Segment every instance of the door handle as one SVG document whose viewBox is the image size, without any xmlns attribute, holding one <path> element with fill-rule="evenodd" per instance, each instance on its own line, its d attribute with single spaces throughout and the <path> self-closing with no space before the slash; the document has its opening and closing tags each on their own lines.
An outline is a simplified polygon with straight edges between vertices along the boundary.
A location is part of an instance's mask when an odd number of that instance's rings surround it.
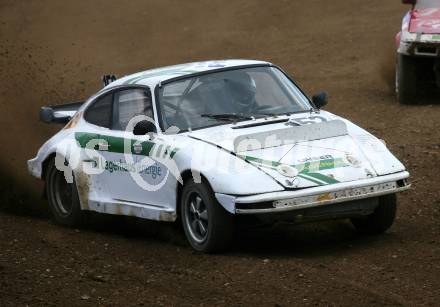
<svg viewBox="0 0 440 307">
<path fill-rule="evenodd" d="M 84 162 L 82 163 L 92 163 L 92 167 L 96 168 L 98 164 L 98 162 L 94 159 L 87 159 L 82 161 Z"/>
</svg>

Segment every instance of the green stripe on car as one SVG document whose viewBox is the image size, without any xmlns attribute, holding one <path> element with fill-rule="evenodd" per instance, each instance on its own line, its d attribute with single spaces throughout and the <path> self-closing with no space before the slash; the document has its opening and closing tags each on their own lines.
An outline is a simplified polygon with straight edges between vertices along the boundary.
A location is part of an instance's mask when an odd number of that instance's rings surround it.
<svg viewBox="0 0 440 307">
<path fill-rule="evenodd" d="M 88 144 L 91 140 L 103 140 L 107 142 L 109 146 L 108 147 L 107 152 L 120 153 L 125 153 L 125 142 L 128 140 L 129 150 L 128 154 L 133 154 L 137 155 L 150 156 L 153 154 L 159 155 L 162 153 L 165 157 L 168 153 L 170 158 L 173 158 L 179 149 L 167 146 L 163 153 L 162 152 L 163 144 L 157 144 L 150 141 L 146 141 L 140 142 L 134 139 L 127 139 L 120 137 L 116 137 L 92 133 L 82 132 L 75 132 L 75 138 L 78 142 L 82 148 L 86 148 Z M 138 152 L 133 152 L 133 144 L 139 144 L 141 147 Z M 92 149 L 99 150 L 96 145 L 94 148 L 89 148 Z M 158 145 L 158 149 L 154 147 Z"/>
<path fill-rule="evenodd" d="M 313 177 L 313 179 L 322 181 L 323 182 L 327 184 L 330 184 L 339 183 L 339 181 L 329 176 L 324 175 L 320 173 L 307 173 L 306 175 Z"/>
<path fill-rule="evenodd" d="M 336 168 L 349 166 L 350 165 L 343 160 L 343 159 L 339 158 L 335 159 L 328 159 L 310 162 L 302 163 L 303 164 L 289 165 L 294 167 L 301 173 L 311 173 L 317 171 Z M 283 164 L 276 161 L 266 160 L 249 156 L 240 156 L 250 162 L 256 163 L 262 165 L 260 166 L 265 166 L 274 169 Z"/>
<path fill-rule="evenodd" d="M 317 180 L 314 178 L 305 174 L 299 174 L 298 177 L 305 179 L 319 185 L 323 185 L 327 183 L 322 181 Z"/>
<path fill-rule="evenodd" d="M 343 160 L 344 159 L 339 158 L 335 159 L 327 159 L 318 161 L 308 162 L 300 164 L 294 165 L 288 165 L 295 168 L 300 172 L 298 176 L 302 178 L 321 185 L 326 184 L 330 184 L 339 183 L 339 181 L 329 176 L 324 175 L 320 173 L 315 173 L 318 171 L 343 167 L 349 166 L 350 165 Z M 277 161 L 266 160 L 250 156 L 240 156 L 247 161 L 258 165 L 264 167 L 270 168 L 276 170 L 279 166 L 284 164 Z"/>
</svg>

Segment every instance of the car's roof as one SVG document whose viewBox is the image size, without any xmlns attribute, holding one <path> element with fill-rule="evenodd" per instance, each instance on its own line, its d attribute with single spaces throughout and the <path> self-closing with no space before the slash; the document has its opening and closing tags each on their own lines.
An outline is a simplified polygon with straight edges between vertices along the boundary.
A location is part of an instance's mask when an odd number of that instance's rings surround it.
<svg viewBox="0 0 440 307">
<path fill-rule="evenodd" d="M 127 85 L 144 85 L 153 87 L 160 82 L 179 77 L 196 73 L 226 68 L 230 68 L 249 65 L 270 64 L 268 62 L 252 60 L 237 60 L 221 60 L 198 62 L 170 66 L 148 70 L 130 75 L 125 76 L 109 84 L 106 89 L 116 86 Z"/>
</svg>

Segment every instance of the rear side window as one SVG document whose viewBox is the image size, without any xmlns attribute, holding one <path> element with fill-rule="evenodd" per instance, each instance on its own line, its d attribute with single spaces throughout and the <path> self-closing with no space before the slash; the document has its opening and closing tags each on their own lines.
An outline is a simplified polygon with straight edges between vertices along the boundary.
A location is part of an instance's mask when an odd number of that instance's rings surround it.
<svg viewBox="0 0 440 307">
<path fill-rule="evenodd" d="M 151 99 L 151 95 L 149 91 L 145 89 L 129 89 L 127 90 L 122 90 L 115 93 L 115 106 L 118 110 L 117 118 L 115 124 L 114 129 L 121 130 L 125 130 L 130 120 L 134 117 L 138 115 L 143 115 L 147 116 L 153 120 L 153 112 Z"/>
<path fill-rule="evenodd" d="M 98 98 L 86 111 L 84 117 L 86 121 L 95 125 L 111 129 L 112 113 L 112 106 L 113 96 L 111 93 Z"/>
</svg>

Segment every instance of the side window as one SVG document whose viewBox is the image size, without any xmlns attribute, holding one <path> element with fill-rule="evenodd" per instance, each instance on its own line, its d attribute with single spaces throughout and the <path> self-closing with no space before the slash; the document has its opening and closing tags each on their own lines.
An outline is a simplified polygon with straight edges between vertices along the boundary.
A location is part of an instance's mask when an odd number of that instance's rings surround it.
<svg viewBox="0 0 440 307">
<path fill-rule="evenodd" d="M 115 93 L 115 107 L 117 107 L 118 111 L 115 124 L 113 129 L 121 130 L 125 130 L 130 120 L 134 117 L 138 115 L 143 115 L 147 116 L 153 120 L 153 111 L 150 91 L 143 89 L 129 89 L 127 90 L 122 90 Z"/>
<path fill-rule="evenodd" d="M 95 125 L 107 128 L 111 128 L 112 111 L 112 107 L 113 95 L 110 93 L 97 99 L 86 111 L 84 116 L 85 120 Z"/>
</svg>

